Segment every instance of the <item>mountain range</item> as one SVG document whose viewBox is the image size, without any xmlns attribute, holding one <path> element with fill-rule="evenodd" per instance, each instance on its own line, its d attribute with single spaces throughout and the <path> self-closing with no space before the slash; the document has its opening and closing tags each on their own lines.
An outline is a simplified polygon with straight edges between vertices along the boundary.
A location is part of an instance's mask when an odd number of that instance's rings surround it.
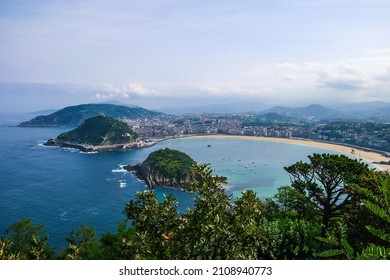
<svg viewBox="0 0 390 280">
<path fill-rule="evenodd" d="M 257 115 L 268 115 L 271 113 L 290 118 L 291 120 L 295 119 L 300 120 L 304 119 L 309 120 L 340 120 L 363 121 L 390 122 L 390 103 L 384 102 L 369 102 L 371 103 L 357 104 L 353 104 L 337 107 L 339 108 L 331 108 L 316 104 L 303 107 L 289 107 L 277 106 L 270 109 L 258 112 Z"/>
</svg>

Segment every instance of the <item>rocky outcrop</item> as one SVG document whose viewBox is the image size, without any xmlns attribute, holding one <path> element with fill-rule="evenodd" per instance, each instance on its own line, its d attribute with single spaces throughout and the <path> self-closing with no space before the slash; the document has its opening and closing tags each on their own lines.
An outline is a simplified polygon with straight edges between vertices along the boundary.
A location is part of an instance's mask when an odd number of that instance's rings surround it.
<svg viewBox="0 0 390 280">
<path fill-rule="evenodd" d="M 193 164 L 196 164 L 189 156 L 182 152 L 165 148 L 151 153 L 145 161 L 139 164 L 133 165 L 129 165 L 122 167 L 127 170 L 135 172 L 135 174 L 139 179 L 144 180 L 150 189 L 154 189 L 158 185 L 162 186 L 175 187 L 185 189 L 189 189 L 190 179 L 190 171 Z"/>
<path fill-rule="evenodd" d="M 176 187 L 174 188 L 189 189 L 189 180 L 178 180 L 174 178 L 168 178 L 160 175 L 153 171 L 150 167 L 149 163 L 145 161 L 145 162 L 139 164 L 133 165 L 126 165 L 122 167 L 126 170 L 133 172 L 139 179 L 145 181 L 149 189 L 153 189 L 157 186 Z"/>
</svg>

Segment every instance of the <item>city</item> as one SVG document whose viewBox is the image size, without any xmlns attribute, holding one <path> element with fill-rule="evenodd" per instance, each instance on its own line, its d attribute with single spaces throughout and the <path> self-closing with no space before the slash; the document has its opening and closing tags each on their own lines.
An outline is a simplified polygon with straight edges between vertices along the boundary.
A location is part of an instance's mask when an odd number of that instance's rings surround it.
<svg viewBox="0 0 390 280">
<path fill-rule="evenodd" d="M 390 124 L 385 124 L 369 122 L 335 121 L 305 120 L 293 122 L 285 122 L 274 120 L 270 121 L 265 119 L 259 120 L 258 116 L 249 113 L 243 114 L 222 114 L 211 113 L 207 114 L 187 115 L 176 116 L 170 115 L 168 116 L 134 120 L 122 119 L 135 131 L 144 138 L 158 138 L 176 137 L 188 135 L 213 135 L 217 134 L 254 136 L 284 138 L 299 138 L 336 143 L 367 148 L 382 151 L 390 152 Z M 258 121 L 251 121 L 256 118 Z"/>
</svg>

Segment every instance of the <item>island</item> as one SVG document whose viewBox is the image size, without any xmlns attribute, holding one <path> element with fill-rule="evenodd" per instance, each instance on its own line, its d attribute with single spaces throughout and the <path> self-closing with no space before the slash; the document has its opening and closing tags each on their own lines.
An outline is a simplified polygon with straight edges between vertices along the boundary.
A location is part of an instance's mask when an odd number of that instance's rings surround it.
<svg viewBox="0 0 390 280">
<path fill-rule="evenodd" d="M 135 171 L 136 176 L 140 179 L 144 180 L 150 189 L 154 189 L 158 185 L 170 187 L 176 187 L 188 190 L 191 177 L 191 170 L 195 162 L 190 156 L 180 151 L 167 148 L 152 152 L 145 161 L 139 164 L 123 166 L 123 168 L 129 171 Z"/>
<path fill-rule="evenodd" d="M 125 123 L 108 116 L 100 115 L 88 119 L 76 129 L 61 134 L 54 139 L 50 139 L 43 145 L 50 146 L 54 146 L 76 148 L 85 152 L 90 152 L 112 150 L 120 150 L 138 148 L 146 146 L 150 146 L 154 144 L 154 142 L 150 142 L 146 143 L 139 138 L 137 133 L 136 133 Z"/>
<path fill-rule="evenodd" d="M 40 115 L 28 121 L 23 122 L 18 125 L 20 127 L 45 127 L 68 126 L 78 126 L 85 122 L 89 118 L 102 114 L 118 119 L 127 119 L 131 120 L 140 119 L 146 119 L 163 118 L 167 116 L 162 113 L 148 110 L 140 107 L 132 107 L 120 105 L 108 104 L 81 104 L 79 105 L 66 107 L 49 115 Z"/>
</svg>

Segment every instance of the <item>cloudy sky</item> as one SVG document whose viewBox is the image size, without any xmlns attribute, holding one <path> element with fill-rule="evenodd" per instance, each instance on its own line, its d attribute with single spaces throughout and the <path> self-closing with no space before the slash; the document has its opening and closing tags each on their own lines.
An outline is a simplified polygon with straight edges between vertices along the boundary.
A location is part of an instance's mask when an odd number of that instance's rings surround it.
<svg viewBox="0 0 390 280">
<path fill-rule="evenodd" d="M 131 0 L 0 0 L 0 111 L 25 111 L 55 108 L 87 102 L 119 101 L 152 108 L 246 101 L 256 103 L 291 105 L 350 103 L 377 100 L 390 101 L 390 1 L 384 0 Z"/>
</svg>

